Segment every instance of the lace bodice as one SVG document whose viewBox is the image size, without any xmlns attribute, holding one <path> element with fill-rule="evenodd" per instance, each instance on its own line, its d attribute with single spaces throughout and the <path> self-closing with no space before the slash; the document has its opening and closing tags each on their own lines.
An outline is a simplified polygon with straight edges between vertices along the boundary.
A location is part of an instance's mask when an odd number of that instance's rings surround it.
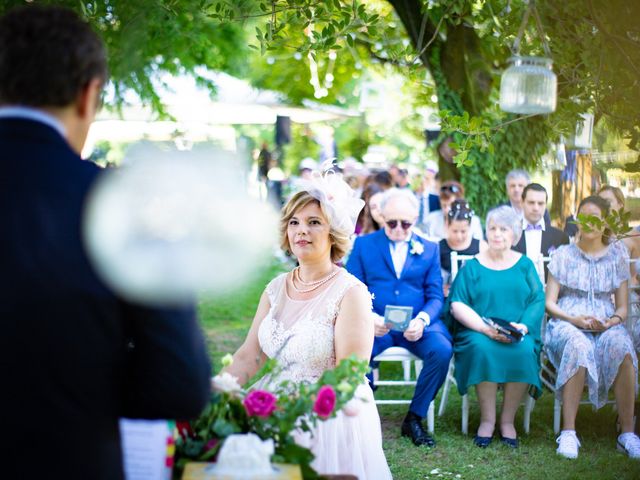
<svg viewBox="0 0 640 480">
<path fill-rule="evenodd" d="M 264 379 L 279 382 L 284 380 L 316 382 L 325 370 L 334 368 L 336 363 L 334 339 L 334 326 L 342 299 L 349 288 L 359 285 L 366 288 L 358 279 L 343 269 L 331 282 L 330 286 L 310 300 L 293 300 L 287 295 L 286 281 L 288 273 L 283 273 L 270 282 L 266 288 L 270 304 L 270 310 L 261 323 L 258 333 L 259 342 L 262 350 L 269 358 L 277 358 L 283 369 L 276 378 Z"/>
</svg>

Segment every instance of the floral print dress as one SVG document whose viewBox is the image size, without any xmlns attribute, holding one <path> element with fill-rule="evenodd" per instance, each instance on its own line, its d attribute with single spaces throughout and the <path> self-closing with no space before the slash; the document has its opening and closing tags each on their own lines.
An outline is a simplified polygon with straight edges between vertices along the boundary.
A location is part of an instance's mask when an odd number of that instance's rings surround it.
<svg viewBox="0 0 640 480">
<path fill-rule="evenodd" d="M 563 385 L 583 366 L 587 371 L 586 382 L 588 386 L 590 402 L 598 409 L 606 403 L 609 391 L 615 380 L 620 366 L 626 355 L 630 355 L 637 375 L 637 359 L 632 339 L 624 324 L 614 326 L 600 333 L 591 333 L 583 331 L 567 321 L 551 318 L 547 326 L 545 340 L 545 348 L 548 358 L 557 370 L 556 393 L 560 397 Z M 558 300 L 558 306 L 569 315 L 591 315 L 601 319 L 608 319 L 615 311 L 613 293 L 625 281 L 629 279 L 628 253 L 622 245 L 616 242 L 608 247 L 603 255 L 596 257 L 586 254 L 574 244 L 564 245 L 557 249 L 549 264 L 549 271 L 560 285 Z"/>
</svg>

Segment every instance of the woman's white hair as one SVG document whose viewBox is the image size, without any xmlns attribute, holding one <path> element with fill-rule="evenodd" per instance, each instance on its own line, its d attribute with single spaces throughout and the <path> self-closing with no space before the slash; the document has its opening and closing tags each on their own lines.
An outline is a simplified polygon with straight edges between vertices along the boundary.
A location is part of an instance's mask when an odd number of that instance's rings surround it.
<svg viewBox="0 0 640 480">
<path fill-rule="evenodd" d="M 514 236 L 513 245 L 516 245 L 519 241 L 522 234 L 522 219 L 511 206 L 499 206 L 489 211 L 486 218 L 486 227 L 488 231 L 490 223 L 500 226 L 505 226 L 512 229 Z"/>
<path fill-rule="evenodd" d="M 413 208 L 417 211 L 419 211 L 419 203 L 417 198 L 413 192 L 409 189 L 392 188 L 385 191 L 381 200 L 380 206 L 380 210 L 384 211 L 385 207 L 389 201 L 395 198 L 402 198 L 406 199 Z"/>
</svg>

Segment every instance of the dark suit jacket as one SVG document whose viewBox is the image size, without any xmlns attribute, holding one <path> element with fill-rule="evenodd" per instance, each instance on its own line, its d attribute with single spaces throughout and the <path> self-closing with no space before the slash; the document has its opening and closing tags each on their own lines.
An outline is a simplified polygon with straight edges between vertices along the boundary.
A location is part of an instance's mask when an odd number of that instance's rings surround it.
<svg viewBox="0 0 640 480">
<path fill-rule="evenodd" d="M 569 238 L 563 231 L 551 226 L 546 226 L 542 232 L 541 245 L 541 252 L 544 256 L 548 256 L 550 248 L 552 251 L 562 245 L 569 244 Z M 512 249 L 526 255 L 526 241 L 525 234 L 524 231 L 517 245 Z"/>
<path fill-rule="evenodd" d="M 97 278 L 88 261 L 81 240 L 81 221 L 86 194 L 101 170 L 93 164 L 80 159 L 57 132 L 49 126 L 27 119 L 0 119 L 0 219 L 3 225 L 0 240 L 0 380 L 2 387 L 0 398 L 3 432 L 1 445 L 6 460 L 2 465 L 3 478 L 122 479 L 123 475 L 118 422 L 119 417 L 148 418 L 185 418 L 197 416 L 208 400 L 210 369 L 205 345 L 192 308 L 168 310 L 145 308 L 127 303 L 118 298 Z"/>
<path fill-rule="evenodd" d="M 389 247 L 389 241 L 383 229 L 357 238 L 346 265 L 347 270 L 363 282 L 373 295 L 373 310 L 383 316 L 386 305 L 413 306 L 413 318 L 422 310 L 429 315 L 431 322 L 426 331 L 438 331 L 450 338 L 448 331 L 440 319 L 440 314 L 443 304 L 443 294 L 438 245 L 413 234 L 412 241 L 422 244 L 424 251 L 420 254 L 412 254 L 409 249 L 400 278 L 396 276 Z"/>
</svg>

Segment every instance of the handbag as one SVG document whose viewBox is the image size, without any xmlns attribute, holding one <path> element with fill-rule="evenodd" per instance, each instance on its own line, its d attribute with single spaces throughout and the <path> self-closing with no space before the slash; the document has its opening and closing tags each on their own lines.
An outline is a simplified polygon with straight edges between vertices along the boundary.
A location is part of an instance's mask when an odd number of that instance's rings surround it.
<svg viewBox="0 0 640 480">
<path fill-rule="evenodd" d="M 515 343 L 520 341 L 524 338 L 524 333 L 520 330 L 515 327 L 509 322 L 505 320 L 493 317 L 494 318 L 481 317 L 484 322 L 506 337 L 511 343 Z"/>
</svg>

